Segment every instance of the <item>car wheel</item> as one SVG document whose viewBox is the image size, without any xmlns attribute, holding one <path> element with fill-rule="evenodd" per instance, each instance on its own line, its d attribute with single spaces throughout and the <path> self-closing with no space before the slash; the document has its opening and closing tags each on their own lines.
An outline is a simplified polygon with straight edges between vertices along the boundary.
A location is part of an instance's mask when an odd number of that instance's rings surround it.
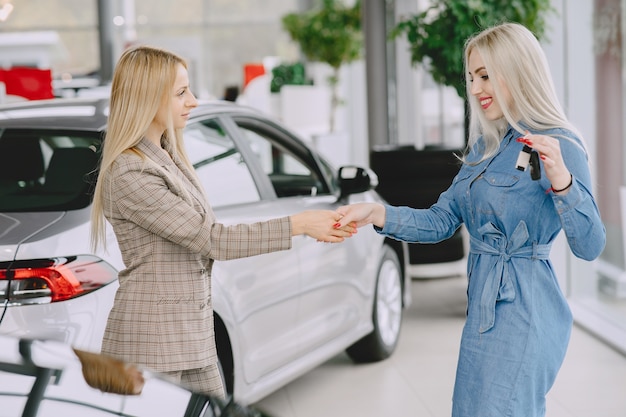
<svg viewBox="0 0 626 417">
<path fill-rule="evenodd" d="M 234 362 L 232 354 L 232 346 L 225 325 L 219 316 L 215 313 L 214 318 L 214 326 L 216 345 L 218 356 L 218 364 L 222 378 L 223 386 L 228 397 L 234 394 Z"/>
<path fill-rule="evenodd" d="M 358 363 L 375 362 L 388 358 L 394 351 L 399 339 L 402 316 L 402 279 L 400 263 L 396 254 L 390 247 L 384 245 L 382 258 L 378 272 L 373 309 L 373 320 L 374 330 L 351 346 L 346 351 L 352 360 Z"/>
</svg>

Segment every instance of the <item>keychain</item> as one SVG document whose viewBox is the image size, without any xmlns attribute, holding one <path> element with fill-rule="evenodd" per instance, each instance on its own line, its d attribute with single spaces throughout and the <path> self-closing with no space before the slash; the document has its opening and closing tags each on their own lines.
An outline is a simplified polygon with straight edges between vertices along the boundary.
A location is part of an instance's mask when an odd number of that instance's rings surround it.
<svg viewBox="0 0 626 417">
<path fill-rule="evenodd" d="M 541 171 L 538 152 L 534 150 L 531 152 L 530 159 L 530 173 L 532 180 L 539 180 L 541 177 Z"/>
<path fill-rule="evenodd" d="M 521 171 L 525 171 L 528 166 L 530 166 L 530 173 L 532 180 L 539 180 L 541 177 L 541 172 L 539 160 L 539 156 L 537 152 L 527 145 L 524 145 L 523 149 L 519 153 L 516 163 L 516 169 Z"/>
</svg>

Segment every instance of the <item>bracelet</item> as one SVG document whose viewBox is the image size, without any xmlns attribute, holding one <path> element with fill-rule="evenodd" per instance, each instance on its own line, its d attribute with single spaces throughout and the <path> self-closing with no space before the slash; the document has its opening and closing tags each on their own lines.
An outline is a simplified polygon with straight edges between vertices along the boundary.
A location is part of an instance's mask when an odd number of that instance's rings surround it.
<svg viewBox="0 0 626 417">
<path fill-rule="evenodd" d="M 553 187 L 551 187 L 552 192 L 557 193 L 562 192 L 566 190 L 572 186 L 573 184 L 573 177 L 570 173 L 570 180 L 569 184 L 565 187 L 561 189 L 556 189 Z"/>
</svg>

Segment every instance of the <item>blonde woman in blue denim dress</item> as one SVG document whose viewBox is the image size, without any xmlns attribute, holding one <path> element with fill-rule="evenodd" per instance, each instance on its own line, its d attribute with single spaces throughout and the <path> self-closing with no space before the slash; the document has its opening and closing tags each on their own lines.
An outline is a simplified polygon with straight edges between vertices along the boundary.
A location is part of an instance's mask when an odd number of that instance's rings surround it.
<svg viewBox="0 0 626 417">
<path fill-rule="evenodd" d="M 470 235 L 470 250 L 468 258 L 468 311 L 462 336 L 453 397 L 452 417 L 539 417 L 545 415 L 546 395 L 554 382 L 565 355 L 573 322 L 571 312 L 558 284 L 549 256 L 551 245 L 557 235 L 563 230 L 573 255 L 590 261 L 599 256 L 605 245 L 605 229 L 593 196 L 588 156 L 581 135 L 567 119 L 558 101 L 544 53 L 532 33 L 518 24 L 507 23 L 484 30 L 467 41 L 464 60 L 470 109 L 470 135 L 460 170 L 450 186 L 428 210 L 368 203 L 348 205 L 337 209 L 343 216 L 340 225 L 355 221 L 358 227 L 371 223 L 379 233 L 408 242 L 438 242 L 450 237 L 463 223 Z M 536 165 L 530 175 L 529 157 L 534 150 Z"/>
</svg>

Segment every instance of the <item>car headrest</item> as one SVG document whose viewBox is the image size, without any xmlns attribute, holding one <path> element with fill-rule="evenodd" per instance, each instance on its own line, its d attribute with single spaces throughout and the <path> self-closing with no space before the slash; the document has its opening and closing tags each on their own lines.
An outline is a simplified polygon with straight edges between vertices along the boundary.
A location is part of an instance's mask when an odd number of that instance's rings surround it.
<svg viewBox="0 0 626 417">
<path fill-rule="evenodd" d="M 44 161 L 42 152 L 38 137 L 21 137 L 23 136 L 9 137 L 3 136 L 0 140 L 0 180 L 23 181 L 33 181 L 42 177 L 44 172 Z"/>
<path fill-rule="evenodd" d="M 91 174 L 94 173 L 97 166 L 98 158 L 97 154 L 90 148 L 78 147 L 72 148 L 59 148 L 55 150 L 52 156 L 46 173 L 44 187 L 46 191 L 54 192 L 73 193 L 79 192 L 91 183 Z"/>
</svg>

